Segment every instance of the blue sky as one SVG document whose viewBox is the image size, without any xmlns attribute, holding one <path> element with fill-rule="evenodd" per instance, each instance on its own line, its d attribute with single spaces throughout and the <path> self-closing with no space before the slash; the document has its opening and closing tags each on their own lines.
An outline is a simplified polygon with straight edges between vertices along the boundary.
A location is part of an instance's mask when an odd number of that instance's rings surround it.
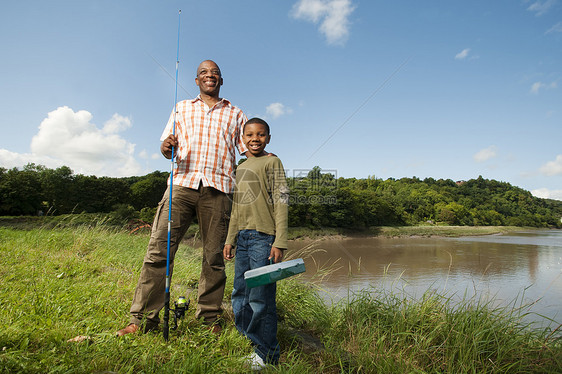
<svg viewBox="0 0 562 374">
<path fill-rule="evenodd" d="M 423 1 L 296 0 L 192 1 L 19 1 L 2 2 L 0 6 L 0 85 L 0 167 L 11 168 L 34 162 L 52 168 L 68 165 L 78 174 L 118 176 L 143 175 L 156 170 L 169 171 L 169 162 L 159 154 L 159 138 L 173 105 L 178 16 L 181 8 L 179 99 L 191 98 L 199 92 L 194 82 L 196 66 L 204 59 L 215 59 L 224 74 L 222 93 L 249 116 L 263 116 L 272 126 L 272 139 L 268 149 L 281 157 L 290 177 L 315 166 L 343 177 L 375 178 L 427 177 L 463 180 L 479 177 L 504 181 L 533 192 L 536 196 L 562 199 L 562 0 Z"/>
</svg>

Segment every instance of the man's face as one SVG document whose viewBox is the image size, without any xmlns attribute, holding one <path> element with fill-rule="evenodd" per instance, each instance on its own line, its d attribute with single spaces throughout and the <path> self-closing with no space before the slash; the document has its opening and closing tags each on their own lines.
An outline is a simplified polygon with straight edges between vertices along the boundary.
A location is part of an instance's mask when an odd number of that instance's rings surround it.
<svg viewBox="0 0 562 374">
<path fill-rule="evenodd" d="M 195 79 L 196 85 L 200 88 L 200 92 L 214 97 L 218 97 L 220 89 L 220 87 L 223 83 L 220 70 L 218 66 L 212 61 L 203 61 L 199 66 L 197 72 L 197 76 Z"/>
</svg>

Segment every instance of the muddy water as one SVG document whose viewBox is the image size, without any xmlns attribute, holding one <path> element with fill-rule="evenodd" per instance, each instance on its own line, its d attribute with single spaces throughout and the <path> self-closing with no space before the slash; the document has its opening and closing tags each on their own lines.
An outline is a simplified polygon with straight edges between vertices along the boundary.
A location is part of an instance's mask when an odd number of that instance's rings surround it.
<svg viewBox="0 0 562 374">
<path fill-rule="evenodd" d="M 334 239 L 315 241 L 293 241 L 289 250 L 296 250 L 306 247 L 311 256 L 307 258 L 305 254 L 298 256 L 305 258 L 306 272 L 304 278 L 319 280 L 325 299 L 334 300 L 351 295 L 358 290 L 383 289 L 395 292 L 404 292 L 417 299 L 428 291 L 435 291 L 458 298 L 475 297 L 481 300 L 489 300 L 498 305 L 517 305 L 532 304 L 528 320 L 556 327 L 562 322 L 562 230 L 532 230 L 513 234 L 455 238 L 401 238 L 397 239 L 369 238 Z M 556 321 L 551 322 L 536 314 L 541 314 Z"/>
</svg>

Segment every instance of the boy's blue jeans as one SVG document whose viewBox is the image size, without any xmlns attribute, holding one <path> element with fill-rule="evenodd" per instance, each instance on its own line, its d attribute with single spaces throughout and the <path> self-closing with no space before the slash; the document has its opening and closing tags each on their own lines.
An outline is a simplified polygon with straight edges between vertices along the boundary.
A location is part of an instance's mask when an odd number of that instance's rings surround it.
<svg viewBox="0 0 562 374">
<path fill-rule="evenodd" d="M 243 274 L 249 270 L 270 264 L 268 259 L 275 237 L 255 230 L 243 230 L 238 233 L 235 261 L 235 277 L 233 286 L 232 303 L 236 327 L 244 335 L 252 341 L 256 353 L 267 363 L 278 364 L 280 351 L 277 335 L 276 290 L 276 283 L 247 289 Z"/>
</svg>

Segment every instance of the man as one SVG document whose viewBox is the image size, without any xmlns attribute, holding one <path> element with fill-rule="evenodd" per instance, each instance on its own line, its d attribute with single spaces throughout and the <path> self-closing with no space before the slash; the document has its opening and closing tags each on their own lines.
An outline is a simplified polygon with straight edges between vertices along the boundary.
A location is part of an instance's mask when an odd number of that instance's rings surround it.
<svg viewBox="0 0 562 374">
<path fill-rule="evenodd" d="M 226 238 L 231 207 L 231 196 L 234 186 L 233 175 L 236 147 L 242 155 L 247 150 L 241 139 L 243 125 L 247 119 L 243 112 L 225 99 L 219 97 L 220 88 L 223 83 L 221 72 L 216 62 L 206 60 L 199 65 L 195 81 L 201 93 L 194 99 L 177 103 L 175 116 L 176 136 L 172 134 L 174 123 L 173 111 L 161 138 L 161 152 L 167 158 L 176 157 L 177 166 L 173 172 L 172 220 L 170 247 L 170 275 L 178 246 L 196 214 L 203 243 L 203 254 L 202 267 L 198 289 L 198 303 L 195 316 L 204 320 L 216 334 L 221 328 L 216 322 L 222 311 L 221 307 L 226 280 L 222 251 Z M 155 216 L 150 240 L 130 311 L 130 324 L 117 332 L 118 336 L 136 332 L 142 325 L 146 331 L 156 328 L 159 322 L 158 312 L 164 307 L 169 200 L 169 191 L 166 191 Z M 176 155 L 171 155 L 173 146 Z"/>
</svg>

